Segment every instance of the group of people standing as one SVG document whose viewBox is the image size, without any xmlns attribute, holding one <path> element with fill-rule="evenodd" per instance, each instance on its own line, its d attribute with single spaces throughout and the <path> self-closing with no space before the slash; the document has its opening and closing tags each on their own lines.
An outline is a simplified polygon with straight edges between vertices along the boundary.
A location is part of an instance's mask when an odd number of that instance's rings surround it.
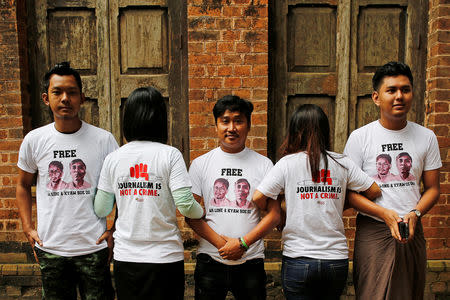
<svg viewBox="0 0 450 300">
<path fill-rule="evenodd" d="M 117 299 L 183 299 L 185 283 L 183 242 L 177 225 L 176 210 L 185 216 L 185 221 L 200 237 L 194 276 L 196 299 L 224 299 L 229 291 L 238 299 L 266 299 L 266 274 L 264 268 L 264 237 L 276 226 L 282 231 L 283 251 L 281 276 L 284 296 L 288 299 L 339 299 L 346 284 L 348 271 L 348 249 L 342 217 L 345 209 L 352 207 L 358 210 L 354 257 L 354 280 L 357 299 L 423 299 L 425 282 L 426 250 L 420 218 L 430 210 L 439 197 L 439 169 L 442 165 L 436 137 L 432 131 L 406 120 L 412 102 L 413 79 L 409 67 L 403 63 L 391 62 L 379 68 L 373 78 L 373 101 L 380 109 L 380 119 L 354 131 L 350 136 L 343 154 L 332 152 L 330 145 L 330 127 L 327 116 L 320 107 L 310 104 L 300 105 L 290 118 L 288 134 L 281 149 L 283 156 L 275 165 L 266 157 L 246 147 L 247 136 L 251 128 L 252 103 L 237 96 L 226 96 L 218 100 L 213 109 L 219 147 L 193 160 L 188 171 L 180 151 L 167 144 L 167 111 L 163 96 L 153 87 L 138 88 L 130 94 L 124 105 L 122 128 L 126 144 L 119 148 L 111 133 L 81 121 L 77 115 L 84 100 L 80 75 L 66 63 L 58 64 L 44 76 L 43 102 L 53 111 L 54 123 L 31 131 L 21 145 L 18 164 L 17 202 L 24 231 L 40 265 L 45 299 L 76 299 L 78 290 L 83 299 L 114 299 L 109 269 L 112 254 Z M 37 230 L 33 226 L 31 189 L 36 173 Z M 83 182 L 75 188 L 64 181 L 63 164 L 69 165 L 73 178 Z M 117 214 L 112 227 L 107 231 L 105 217 L 115 209 Z M 401 236 L 398 222 L 408 223 L 409 237 Z M 391 173 L 393 156 L 396 161 L 397 176 Z M 77 163 L 83 170 L 72 170 L 72 165 Z"/>
</svg>

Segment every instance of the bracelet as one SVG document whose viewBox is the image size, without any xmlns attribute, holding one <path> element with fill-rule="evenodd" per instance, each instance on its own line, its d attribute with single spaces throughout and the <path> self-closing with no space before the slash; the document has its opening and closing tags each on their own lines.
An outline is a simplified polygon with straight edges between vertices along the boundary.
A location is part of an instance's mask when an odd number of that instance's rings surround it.
<svg viewBox="0 0 450 300">
<path fill-rule="evenodd" d="M 249 248 L 249 247 L 246 243 L 244 238 L 243 237 L 239 237 L 239 240 L 241 248 L 243 248 L 246 252 Z"/>
</svg>

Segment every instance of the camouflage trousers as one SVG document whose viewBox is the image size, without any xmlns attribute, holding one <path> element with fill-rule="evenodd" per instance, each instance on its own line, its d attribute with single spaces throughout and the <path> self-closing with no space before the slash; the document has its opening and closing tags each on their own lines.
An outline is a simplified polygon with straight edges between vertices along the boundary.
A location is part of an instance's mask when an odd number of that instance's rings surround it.
<svg viewBox="0 0 450 300">
<path fill-rule="evenodd" d="M 35 247 L 40 266 L 42 279 L 42 299 L 49 300 L 77 300 L 77 289 L 82 300 L 107 300 L 114 299 L 114 291 L 112 286 L 110 270 L 107 264 L 108 254 L 108 248 L 106 248 L 94 253 L 86 255 L 71 257 L 64 257 L 49 253 Z"/>
</svg>

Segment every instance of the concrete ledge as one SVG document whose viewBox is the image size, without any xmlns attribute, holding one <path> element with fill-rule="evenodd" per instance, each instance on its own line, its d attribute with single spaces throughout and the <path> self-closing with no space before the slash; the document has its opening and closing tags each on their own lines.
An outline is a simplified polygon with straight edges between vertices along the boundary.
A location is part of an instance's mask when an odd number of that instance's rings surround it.
<svg viewBox="0 0 450 300">
<path fill-rule="evenodd" d="M 0 264 L 0 300 L 25 299 L 40 299 L 41 283 L 39 264 L 13 264 Z M 427 274 L 424 300 L 450 299 L 450 260 L 429 260 L 427 263 Z M 267 275 L 267 300 L 273 300 L 284 299 L 281 286 L 281 262 L 265 262 L 265 268 Z M 186 284 L 185 295 L 186 300 L 194 299 L 194 278 L 195 263 L 185 263 Z M 352 277 L 353 267 L 353 262 L 349 263 L 349 275 L 347 285 L 340 300 L 355 300 L 355 294 Z M 234 299 L 229 295 L 226 299 Z M 114 267 L 111 265 L 111 273 Z"/>
</svg>

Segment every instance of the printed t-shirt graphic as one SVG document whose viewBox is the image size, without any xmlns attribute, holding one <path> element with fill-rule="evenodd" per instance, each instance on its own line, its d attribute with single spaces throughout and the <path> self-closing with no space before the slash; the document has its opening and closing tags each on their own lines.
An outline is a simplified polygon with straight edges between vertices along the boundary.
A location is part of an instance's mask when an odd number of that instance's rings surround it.
<svg viewBox="0 0 450 300">
<path fill-rule="evenodd" d="M 219 147 L 197 158 L 192 162 L 189 172 L 192 183 L 192 192 L 204 198 L 206 214 L 205 220 L 212 229 L 219 234 L 234 238 L 243 236 L 256 226 L 260 219 L 259 210 L 251 203 L 251 198 L 256 187 L 273 165 L 270 160 L 254 151 L 247 148 L 240 152 L 232 154 L 224 152 Z M 264 245 L 262 240 L 253 244 L 240 260 L 235 261 L 223 260 L 215 247 L 204 239 L 200 239 L 198 253 L 204 253 L 209 255 L 214 259 L 225 264 L 241 264 L 249 259 L 264 258 Z"/>
</svg>

